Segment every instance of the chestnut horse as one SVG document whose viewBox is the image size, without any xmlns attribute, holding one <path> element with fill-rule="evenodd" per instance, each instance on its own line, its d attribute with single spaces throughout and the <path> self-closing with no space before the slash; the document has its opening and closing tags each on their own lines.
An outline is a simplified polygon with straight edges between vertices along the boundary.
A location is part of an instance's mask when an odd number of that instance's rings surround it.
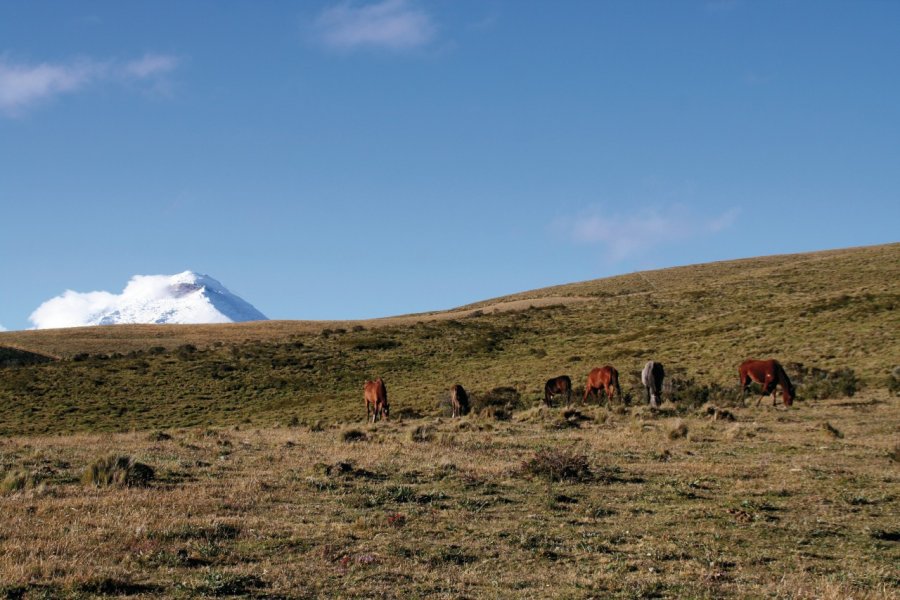
<svg viewBox="0 0 900 600">
<path fill-rule="evenodd" d="M 653 408 L 657 408 L 661 398 L 661 394 L 665 372 L 662 364 L 651 360 L 646 363 L 641 375 L 641 380 L 649 395 L 650 403 Z"/>
<path fill-rule="evenodd" d="M 468 395 L 462 385 L 457 384 L 450 387 L 450 400 L 452 411 L 452 417 L 459 417 L 468 413 L 470 408 Z"/>
<path fill-rule="evenodd" d="M 371 422 L 376 422 L 379 417 L 383 415 L 386 420 L 389 416 L 389 408 L 386 387 L 382 379 L 380 377 L 373 381 L 365 380 L 364 387 L 364 399 L 366 407 L 367 419 L 368 423 L 371 411 Z"/>
<path fill-rule="evenodd" d="M 548 380 L 545 385 L 545 397 L 544 401 L 547 406 L 551 406 L 551 400 L 554 395 L 566 394 L 566 403 L 567 405 L 571 403 L 572 386 L 570 377 L 566 375 L 561 375 Z"/>
<path fill-rule="evenodd" d="M 791 406 L 795 397 L 795 389 L 780 363 L 774 359 L 764 360 L 748 359 L 739 366 L 739 374 L 743 400 L 752 380 L 762 386 L 763 394 L 757 402 L 758 407 L 763 397 L 771 393 L 773 398 L 773 406 L 776 406 L 776 387 L 781 384 L 783 404 L 787 407 Z"/>
<path fill-rule="evenodd" d="M 618 372 L 613 366 L 607 365 L 606 366 L 592 369 L 589 374 L 586 381 L 583 402 L 586 403 L 588 398 L 591 394 L 596 392 L 596 396 L 599 404 L 601 389 L 605 391 L 608 403 L 612 400 L 614 391 L 621 399 L 621 390 L 619 385 Z"/>
</svg>

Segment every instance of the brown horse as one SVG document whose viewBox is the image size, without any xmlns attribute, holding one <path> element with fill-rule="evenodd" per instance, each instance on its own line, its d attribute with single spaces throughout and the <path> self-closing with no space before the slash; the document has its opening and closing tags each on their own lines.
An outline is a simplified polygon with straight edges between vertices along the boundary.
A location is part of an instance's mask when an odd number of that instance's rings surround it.
<svg viewBox="0 0 900 600">
<path fill-rule="evenodd" d="M 757 402 L 758 407 L 763 397 L 771 393 L 773 398 L 773 406 L 776 406 L 776 387 L 781 384 L 783 404 L 787 407 L 791 406 L 795 397 L 795 389 L 784 370 L 778 361 L 772 359 L 766 360 L 758 360 L 750 359 L 743 362 L 739 367 L 739 374 L 743 400 L 751 382 L 754 381 L 762 386 L 763 394 Z"/>
<path fill-rule="evenodd" d="M 468 413 L 470 408 L 468 395 L 462 385 L 456 384 L 451 387 L 450 392 L 450 401 L 452 409 L 452 417 L 459 417 Z"/>
<path fill-rule="evenodd" d="M 365 380 L 364 387 L 364 399 L 366 407 L 367 421 L 369 421 L 371 411 L 371 422 L 375 423 L 382 414 L 387 421 L 389 414 L 389 408 L 386 387 L 382 379 L 380 377 L 373 381 Z"/>
<path fill-rule="evenodd" d="M 551 400 L 554 395 L 566 394 L 566 403 L 567 405 L 571 403 L 572 386 L 570 377 L 566 375 L 561 375 L 548 380 L 545 385 L 545 397 L 544 401 L 547 406 L 551 406 Z"/>
<path fill-rule="evenodd" d="M 583 402 L 587 402 L 588 397 L 595 392 L 599 404 L 601 389 L 605 391 L 608 402 L 612 400 L 614 391 L 621 399 L 621 390 L 619 385 L 618 372 L 613 366 L 607 365 L 606 366 L 592 369 L 589 374 L 586 381 Z"/>
</svg>

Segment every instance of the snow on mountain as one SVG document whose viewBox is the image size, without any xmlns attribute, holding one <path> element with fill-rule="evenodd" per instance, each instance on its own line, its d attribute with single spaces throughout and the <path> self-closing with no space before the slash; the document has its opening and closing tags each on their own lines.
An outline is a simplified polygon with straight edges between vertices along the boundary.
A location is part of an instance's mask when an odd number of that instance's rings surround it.
<svg viewBox="0 0 900 600">
<path fill-rule="evenodd" d="M 82 293 L 70 290 L 41 304 L 29 317 L 36 329 L 134 323 L 155 324 L 179 324 L 222 323 L 261 320 L 268 319 L 249 303 L 227 290 L 220 282 L 207 275 L 186 271 L 175 275 L 135 275 L 120 295 L 102 291 Z"/>
</svg>

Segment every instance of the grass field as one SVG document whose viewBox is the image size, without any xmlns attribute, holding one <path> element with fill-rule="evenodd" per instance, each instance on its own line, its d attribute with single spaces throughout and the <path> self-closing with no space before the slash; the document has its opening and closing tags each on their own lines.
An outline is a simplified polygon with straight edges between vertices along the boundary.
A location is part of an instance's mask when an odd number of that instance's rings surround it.
<svg viewBox="0 0 900 600">
<path fill-rule="evenodd" d="M 895 598 L 900 596 L 900 327 L 900 243 L 886 246 L 745 260 L 663 270 L 538 290 L 443 312 L 354 322 L 271 322 L 208 326 L 128 326 L 0 333 L 0 598 L 187 597 L 317 598 L 322 597 L 413 598 Z M 610 363 L 620 368 L 626 400 L 555 409 L 539 406 L 545 379 L 565 372 L 579 385 L 591 367 Z M 780 358 L 798 385 L 799 400 L 789 409 L 739 402 L 735 366 L 749 356 Z M 637 372 L 649 357 L 665 362 L 670 383 L 662 411 L 649 412 L 638 387 Z M 392 421 L 363 424 L 362 380 L 378 375 L 388 382 Z M 477 411 L 459 421 L 441 416 L 447 387 L 458 381 L 473 393 Z"/>
<path fill-rule="evenodd" d="M 817 401 L 793 410 L 733 408 L 736 421 L 716 420 L 702 413 L 676 417 L 669 406 L 655 416 L 641 407 L 629 409 L 526 409 L 507 422 L 476 418 L 397 421 L 358 428 L 254 428 L 181 429 L 165 432 L 6 438 L 0 444 L 3 468 L 25 470 L 37 479 L 20 491 L 0 495 L 0 598 L 123 596 L 306 598 L 328 597 L 435 598 L 895 598 L 900 590 L 898 399 L 879 392 L 842 400 Z M 126 453 L 155 468 L 157 477 L 144 487 L 93 487 L 78 482 L 86 465 L 111 453 Z"/>
</svg>

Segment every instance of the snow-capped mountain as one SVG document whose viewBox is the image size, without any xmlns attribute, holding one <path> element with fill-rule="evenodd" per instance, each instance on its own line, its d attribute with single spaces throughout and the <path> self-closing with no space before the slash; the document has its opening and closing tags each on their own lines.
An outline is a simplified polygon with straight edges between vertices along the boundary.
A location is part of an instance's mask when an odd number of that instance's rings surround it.
<svg viewBox="0 0 900 600">
<path fill-rule="evenodd" d="M 30 318 L 36 329 L 95 325 L 130 324 L 185 324 L 238 322 L 268 319 L 263 314 L 246 301 L 232 293 L 218 281 L 207 275 L 187 271 L 174 275 L 137 275 L 131 279 L 121 294 L 114 294 L 104 291 L 81 293 L 70 290 L 45 302 L 33 312 Z"/>
</svg>

